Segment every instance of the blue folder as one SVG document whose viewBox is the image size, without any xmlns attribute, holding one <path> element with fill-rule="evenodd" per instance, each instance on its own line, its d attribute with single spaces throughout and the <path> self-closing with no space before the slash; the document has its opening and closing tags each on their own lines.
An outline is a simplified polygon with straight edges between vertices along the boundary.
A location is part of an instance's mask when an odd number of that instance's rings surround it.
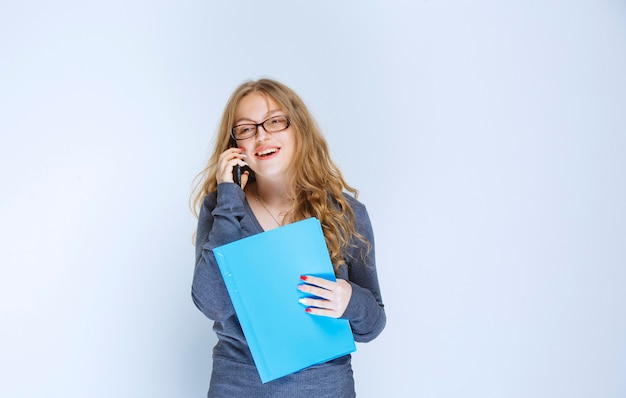
<svg viewBox="0 0 626 398">
<path fill-rule="evenodd" d="M 310 218 L 242 239 L 213 249 L 214 254 L 249 346 L 262 382 L 264 383 L 353 352 L 356 348 L 351 329 L 347 320 L 312 315 L 305 312 L 305 307 L 297 301 L 306 295 L 297 289 L 301 275 L 313 275 L 336 281 L 319 220 Z"/>
</svg>

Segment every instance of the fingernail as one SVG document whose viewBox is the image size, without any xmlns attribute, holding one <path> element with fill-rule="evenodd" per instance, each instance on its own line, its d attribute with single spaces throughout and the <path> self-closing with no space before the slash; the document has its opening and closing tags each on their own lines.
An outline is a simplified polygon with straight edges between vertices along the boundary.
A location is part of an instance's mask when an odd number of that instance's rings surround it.
<svg viewBox="0 0 626 398">
<path fill-rule="evenodd" d="M 300 302 L 298 303 L 305 304 L 305 300 L 306 299 L 302 298 L 298 300 Z"/>
<path fill-rule="evenodd" d="M 310 313 L 311 313 L 312 309 L 311 311 L 311 308 L 307 308 L 306 307 L 305 312 Z"/>
<path fill-rule="evenodd" d="M 306 281 L 307 280 L 307 276 L 302 275 L 301 277 L 300 275 L 300 279 Z"/>
</svg>

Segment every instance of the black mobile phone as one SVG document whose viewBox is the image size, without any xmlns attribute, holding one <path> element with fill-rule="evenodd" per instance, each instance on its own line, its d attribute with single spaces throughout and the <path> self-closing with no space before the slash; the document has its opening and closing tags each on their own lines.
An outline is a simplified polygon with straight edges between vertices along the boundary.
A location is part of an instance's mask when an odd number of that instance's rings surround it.
<svg viewBox="0 0 626 398">
<path fill-rule="evenodd" d="M 245 166 L 235 165 L 233 168 L 233 179 L 235 183 L 241 187 L 241 176 L 244 171 L 249 171 L 247 172 L 251 173 L 251 169 L 247 165 Z M 230 145 L 234 148 L 239 148 L 235 139 L 231 137 Z"/>
</svg>

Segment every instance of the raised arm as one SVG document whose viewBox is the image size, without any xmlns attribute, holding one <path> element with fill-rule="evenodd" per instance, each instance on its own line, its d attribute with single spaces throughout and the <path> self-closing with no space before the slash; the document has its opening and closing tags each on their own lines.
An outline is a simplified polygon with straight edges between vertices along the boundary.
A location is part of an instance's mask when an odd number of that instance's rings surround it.
<svg viewBox="0 0 626 398">
<path fill-rule="evenodd" d="M 216 321 L 223 321 L 234 314 L 234 309 L 213 253 L 211 249 L 239 239 L 243 237 L 241 221 L 245 214 L 244 209 L 244 192 L 235 183 L 223 183 L 218 185 L 217 190 L 205 198 L 199 215 L 196 239 L 196 263 L 193 277 L 192 290 L 192 298 L 196 306 L 209 318 Z"/>
</svg>

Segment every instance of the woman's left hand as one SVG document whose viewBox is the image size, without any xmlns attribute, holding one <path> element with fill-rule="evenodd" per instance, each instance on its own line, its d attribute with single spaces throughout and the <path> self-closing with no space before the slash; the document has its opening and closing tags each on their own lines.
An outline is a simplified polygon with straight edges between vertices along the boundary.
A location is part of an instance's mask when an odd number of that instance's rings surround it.
<svg viewBox="0 0 626 398">
<path fill-rule="evenodd" d="M 316 315 L 334 318 L 338 318 L 342 316 L 346 309 L 350 300 L 352 292 L 352 286 L 345 279 L 339 279 L 335 282 L 325 279 L 307 275 L 300 278 L 306 283 L 298 286 L 300 291 L 319 297 L 320 298 L 303 298 L 298 301 L 307 307 L 306 312 Z"/>
</svg>

